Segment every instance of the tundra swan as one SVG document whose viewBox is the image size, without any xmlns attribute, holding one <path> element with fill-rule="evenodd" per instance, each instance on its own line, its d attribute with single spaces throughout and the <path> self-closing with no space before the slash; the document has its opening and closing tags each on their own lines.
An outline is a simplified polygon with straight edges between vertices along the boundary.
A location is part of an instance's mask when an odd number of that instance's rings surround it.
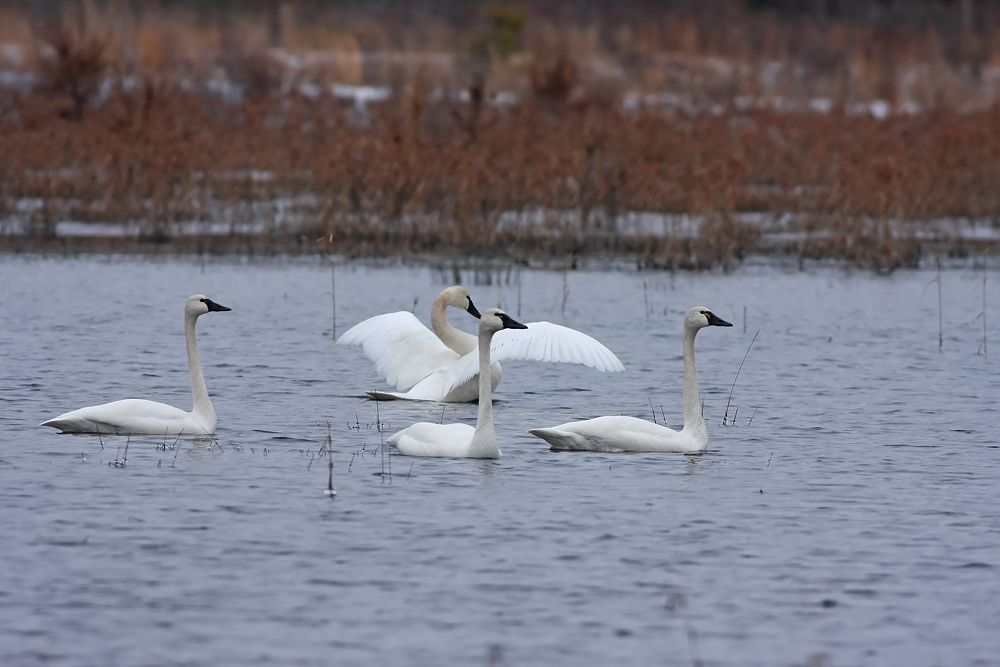
<svg viewBox="0 0 1000 667">
<path fill-rule="evenodd" d="M 185 306 L 185 327 L 188 361 L 193 397 L 193 412 L 187 412 L 165 404 L 143 399 L 126 399 L 75 410 L 46 421 L 40 425 L 58 428 L 63 432 L 78 433 L 167 435 L 208 435 L 214 433 L 217 425 L 217 417 L 207 390 L 197 346 L 195 330 L 198 317 L 209 312 L 222 312 L 231 310 L 200 294 L 189 297 Z"/>
<path fill-rule="evenodd" d="M 694 342 L 699 329 L 709 326 L 733 326 L 703 307 L 694 307 L 687 312 L 684 319 L 683 346 L 684 386 L 683 392 L 684 408 L 684 428 L 679 432 L 638 418 L 623 416 L 607 416 L 545 428 L 532 429 L 528 432 L 547 441 L 553 450 L 575 450 L 609 452 L 678 452 L 691 453 L 704 451 L 708 443 L 708 433 L 701 411 L 700 397 L 695 363 Z"/>
<path fill-rule="evenodd" d="M 446 311 L 449 305 L 463 309 L 475 316 L 479 315 L 466 288 L 455 286 L 442 290 L 431 307 L 432 333 L 412 313 L 404 311 L 372 317 L 352 327 L 337 342 L 341 345 L 361 345 L 365 355 L 375 363 L 379 376 L 397 388 L 400 392 L 368 391 L 369 396 L 382 400 L 401 399 L 464 402 L 477 400 L 479 394 L 477 338 L 454 327 L 447 319 Z M 496 390 L 503 372 L 499 362 L 506 359 L 528 359 L 541 361 L 581 363 L 602 371 L 620 371 L 625 369 L 612 352 L 593 338 L 575 330 L 547 322 L 528 323 L 528 332 L 503 331 L 494 336 L 492 346 L 491 389 Z"/>
<path fill-rule="evenodd" d="M 387 443 L 395 447 L 401 454 L 411 456 L 478 458 L 497 459 L 502 455 L 497 442 L 492 411 L 492 384 L 489 371 L 491 364 L 491 345 L 494 334 L 505 329 L 528 329 L 526 325 L 517 322 L 499 309 L 489 309 L 481 316 L 477 346 L 479 361 L 479 399 L 477 423 L 475 428 L 465 424 L 439 424 L 420 422 L 395 433 L 387 439 Z"/>
</svg>

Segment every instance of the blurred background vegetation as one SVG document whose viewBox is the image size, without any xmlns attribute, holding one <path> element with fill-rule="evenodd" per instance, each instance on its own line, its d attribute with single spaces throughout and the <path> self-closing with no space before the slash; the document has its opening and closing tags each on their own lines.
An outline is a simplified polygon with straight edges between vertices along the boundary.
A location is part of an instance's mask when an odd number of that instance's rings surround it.
<svg viewBox="0 0 1000 667">
<path fill-rule="evenodd" d="M 652 264 L 703 268 L 727 263 L 761 250 L 840 258 L 868 266 L 913 265 L 930 251 L 966 254 L 994 247 L 1000 235 L 1000 2 L 976 0 L 778 0 L 486 2 L 432 0 L 411 2 L 51 0 L 0 4 L 0 240 L 17 250 L 66 243 L 66 229 L 98 230 L 100 224 L 130 225 L 128 244 L 154 243 L 184 249 L 262 248 L 307 251 L 319 247 L 353 253 L 442 252 L 561 256 L 592 252 L 638 253 Z"/>
</svg>

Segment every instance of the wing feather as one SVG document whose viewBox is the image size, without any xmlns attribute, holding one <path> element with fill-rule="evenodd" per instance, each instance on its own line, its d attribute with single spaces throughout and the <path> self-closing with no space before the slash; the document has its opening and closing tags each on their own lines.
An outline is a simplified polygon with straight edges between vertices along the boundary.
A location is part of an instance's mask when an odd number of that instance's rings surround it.
<svg viewBox="0 0 1000 667">
<path fill-rule="evenodd" d="M 491 364 L 507 360 L 531 360 L 551 362 L 578 363 L 604 372 L 623 371 L 624 367 L 614 353 L 595 339 L 579 331 L 547 322 L 527 323 L 527 329 L 506 329 L 495 333 L 491 347 Z M 445 383 L 446 393 L 469 380 L 479 372 L 478 348 L 460 358 L 449 373 Z"/>
<path fill-rule="evenodd" d="M 402 391 L 409 389 L 443 366 L 456 363 L 460 358 L 458 354 L 446 347 L 434 333 L 425 326 L 410 312 L 402 311 L 372 317 L 354 326 L 340 337 L 337 345 L 361 345 L 365 355 L 374 362 L 379 376 Z"/>
</svg>

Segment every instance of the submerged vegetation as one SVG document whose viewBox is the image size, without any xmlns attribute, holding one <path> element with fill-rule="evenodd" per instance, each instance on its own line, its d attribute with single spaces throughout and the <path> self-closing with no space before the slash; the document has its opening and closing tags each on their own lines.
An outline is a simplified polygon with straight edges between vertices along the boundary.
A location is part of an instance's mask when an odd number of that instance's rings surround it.
<svg viewBox="0 0 1000 667">
<path fill-rule="evenodd" d="M 596 253 L 631 255 L 647 266 L 700 269 L 729 265 L 752 253 L 787 253 L 803 258 L 835 258 L 880 270 L 916 264 L 925 254 L 978 254 L 1000 245 L 1000 89 L 1000 67 L 988 45 L 1000 32 L 985 21 L 981 39 L 969 33 L 798 21 L 755 14 L 728 7 L 714 25 L 704 12 L 665 11 L 643 23 L 557 22 L 543 14 L 490 6 L 472 26 L 430 21 L 419 26 L 328 10 L 307 18 L 285 3 L 274 11 L 226 18 L 163 10 L 128 17 L 86 6 L 43 29 L 8 9 L 0 39 L 18 53 L 21 78 L 8 76 L 0 87 L 0 244 L 13 251 L 65 249 L 170 252 L 333 252 L 351 255 L 423 254 L 563 260 Z"/>
</svg>

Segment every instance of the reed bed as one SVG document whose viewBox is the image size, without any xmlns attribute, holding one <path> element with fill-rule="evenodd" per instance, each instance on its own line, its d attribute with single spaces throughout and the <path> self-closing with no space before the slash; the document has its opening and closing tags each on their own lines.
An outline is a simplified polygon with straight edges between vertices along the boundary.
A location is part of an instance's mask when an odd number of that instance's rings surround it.
<svg viewBox="0 0 1000 667">
<path fill-rule="evenodd" d="M 1000 110 L 984 86 L 994 54 L 983 40 L 952 53 L 940 34 L 781 22 L 728 11 L 715 31 L 701 13 L 665 15 L 632 32 L 629 22 L 590 31 L 572 22 L 560 31 L 546 17 L 491 10 L 480 26 L 403 29 L 382 41 L 410 47 L 410 56 L 368 72 L 362 45 L 381 29 L 356 16 L 337 32 L 320 20 L 310 27 L 282 8 L 276 38 L 271 14 L 231 22 L 227 32 L 180 12 L 133 20 L 126 29 L 94 8 L 87 19 L 19 32 L 12 13 L 0 39 L 20 39 L 31 85 L 0 87 L 0 208 L 1 242 L 8 250 L 101 249 L 164 252 L 332 252 L 354 256 L 413 254 L 567 261 L 590 254 L 630 255 L 646 266 L 701 269 L 729 265 L 754 252 L 790 253 L 803 258 L 836 258 L 880 270 L 916 264 L 927 253 L 971 254 L 992 250 L 1000 233 Z M 332 83 L 389 84 L 387 96 L 345 98 Z M 60 232 L 68 222 L 96 230 L 116 222 L 118 232 L 77 237 Z M 916 88 L 904 67 L 935 62 Z M 968 62 L 979 62 L 979 75 L 961 74 Z M 600 75 L 602 58 L 620 66 Z M 963 234 L 961 220 L 982 233 Z M 718 86 L 703 68 L 721 73 Z"/>
</svg>

